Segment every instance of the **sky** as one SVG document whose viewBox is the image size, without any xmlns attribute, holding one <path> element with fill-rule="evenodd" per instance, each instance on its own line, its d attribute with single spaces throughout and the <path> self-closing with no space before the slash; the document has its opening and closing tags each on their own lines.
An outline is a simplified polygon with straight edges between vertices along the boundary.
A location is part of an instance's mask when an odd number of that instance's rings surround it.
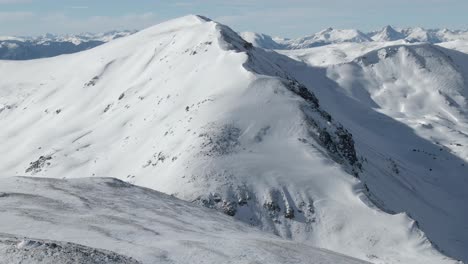
<svg viewBox="0 0 468 264">
<path fill-rule="evenodd" d="M 339 28 L 355 28 L 365 31 L 372 31 L 387 25 L 399 27 L 411 27 L 468 29 L 468 0 L 176 0 L 172 1 L 168 0 L 0 0 L 0 35 L 41 35 L 47 33 L 63 34 L 67 33 L 98 32 L 127 29 L 142 29 L 170 19 L 190 14 L 200 14 L 227 25 L 237 31 L 252 31 L 268 34 L 273 36 L 294 37 L 309 35 L 328 27 Z"/>
</svg>

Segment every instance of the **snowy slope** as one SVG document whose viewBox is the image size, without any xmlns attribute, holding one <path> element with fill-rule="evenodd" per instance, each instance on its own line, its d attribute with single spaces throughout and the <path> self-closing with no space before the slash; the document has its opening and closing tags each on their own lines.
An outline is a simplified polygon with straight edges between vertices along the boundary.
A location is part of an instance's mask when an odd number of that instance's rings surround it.
<svg viewBox="0 0 468 264">
<path fill-rule="evenodd" d="M 455 30 L 445 29 L 441 29 L 440 31 L 439 29 L 439 34 L 442 35 L 442 41 L 440 42 L 447 42 L 459 40 L 468 41 L 468 30 Z"/>
<path fill-rule="evenodd" d="M 282 45 L 275 41 L 272 37 L 265 34 L 258 33 L 252 32 L 241 32 L 240 35 L 243 39 L 250 43 L 251 43 L 256 47 L 264 48 L 265 49 L 281 49 L 286 48 Z"/>
<path fill-rule="evenodd" d="M 438 30 L 428 30 L 418 27 L 413 28 L 403 29 L 402 32 L 406 36 L 406 40 L 410 42 L 422 42 L 435 43 L 442 42 L 443 37 L 439 32 Z"/>
<path fill-rule="evenodd" d="M 339 29 L 328 28 L 312 35 L 294 39 L 274 38 L 265 34 L 250 32 L 244 32 L 240 33 L 241 37 L 248 42 L 252 43 L 255 47 L 259 47 L 265 49 L 288 50 L 305 49 L 326 46 L 331 44 L 346 43 L 364 43 L 371 42 L 374 40 L 358 30 L 352 29 L 343 30 Z"/>
<path fill-rule="evenodd" d="M 364 156 L 362 179 L 372 200 L 386 210 L 392 212 L 407 212 L 418 221 L 418 225 L 440 249 L 450 255 L 463 260 L 467 261 L 468 232 L 466 204 L 467 198 L 468 176 L 468 127 L 467 102 L 468 56 L 462 53 L 426 44 L 387 47 L 376 50 L 362 56 L 349 63 L 331 65 L 327 69 L 305 68 L 294 68 L 295 77 L 302 82 L 311 86 L 330 114 L 345 125 L 354 136 L 357 152 Z M 325 71 L 328 77 L 322 77 Z"/>
<path fill-rule="evenodd" d="M 89 49 L 118 38 L 127 36 L 134 33 L 133 31 L 114 31 L 110 32 L 96 34 L 86 33 L 74 35 L 59 35 L 47 34 L 43 36 L 35 37 L 16 37 L 0 36 L 0 59 L 9 60 L 25 60 L 49 57 L 65 54 L 73 53 Z"/>
<path fill-rule="evenodd" d="M 85 52 L 48 59 L 24 62 L 0 62 L 0 121 L 2 129 L 0 133 L 1 176 L 27 175 L 57 178 L 103 177 L 112 176 L 220 210 L 241 220 L 278 235 L 376 263 L 455 263 L 435 249 L 414 221 L 402 209 L 392 215 L 374 206 L 367 198 L 368 190 L 356 177 L 382 176 L 375 171 L 362 169 L 367 153 L 356 151 L 355 137 L 359 136 L 360 143 L 365 134 L 349 133 L 348 126 L 354 129 L 353 122 L 340 118 L 351 110 L 334 108 L 334 97 L 324 96 L 323 89 L 330 85 L 325 73 L 312 69 L 285 56 L 255 48 L 226 27 L 198 16 L 190 16 L 167 22 Z M 407 194 L 395 187 L 394 195 Z M 304 77 L 300 73 L 309 71 L 313 73 Z M 294 79 L 294 75 L 309 87 L 303 85 Z"/>
<path fill-rule="evenodd" d="M 35 178 L 10 178 L 0 180 L 0 263 L 10 264 L 19 263 L 87 263 L 92 264 L 115 263 L 273 263 L 350 264 L 365 263 L 335 253 L 284 240 L 257 230 L 220 213 L 194 205 L 154 191 L 138 187 L 110 178 L 102 178 L 66 180 L 58 180 Z"/>
<path fill-rule="evenodd" d="M 323 67 L 329 66 L 337 64 L 350 62 L 357 58 L 374 50 L 388 46 L 392 46 L 398 44 L 404 44 L 405 42 L 401 40 L 397 41 L 387 42 L 376 42 L 354 43 L 345 43 L 331 44 L 307 49 L 287 50 L 276 50 L 277 52 L 312 66 Z"/>
<path fill-rule="evenodd" d="M 413 28 L 400 29 L 397 31 L 404 35 L 405 40 L 409 42 L 424 42 L 433 44 L 457 40 L 468 40 L 468 31 L 464 30 L 435 29 L 426 29 L 419 27 L 415 27 Z"/>
<path fill-rule="evenodd" d="M 437 44 L 438 45 L 442 47 L 443 47 L 454 50 L 459 51 L 464 53 L 468 53 L 468 40 L 453 40 L 455 41 L 450 41 Z"/>
<path fill-rule="evenodd" d="M 429 45 L 417 45 L 415 46 L 392 46 L 369 53 L 349 65 L 340 65 L 330 68 L 328 75 L 344 88 L 347 94 L 369 107 L 377 107 L 380 112 L 399 120 L 411 126 L 419 132 L 426 138 L 437 142 L 446 147 L 462 159 L 468 160 L 468 151 L 464 148 L 457 148 L 455 142 L 462 143 L 466 143 L 468 130 L 468 86 L 465 80 L 468 78 L 468 56 L 462 53 Z M 447 139 L 454 142 L 445 142 Z M 367 94 L 363 93 L 363 88 Z M 359 80 L 356 76 L 360 76 Z"/>
</svg>

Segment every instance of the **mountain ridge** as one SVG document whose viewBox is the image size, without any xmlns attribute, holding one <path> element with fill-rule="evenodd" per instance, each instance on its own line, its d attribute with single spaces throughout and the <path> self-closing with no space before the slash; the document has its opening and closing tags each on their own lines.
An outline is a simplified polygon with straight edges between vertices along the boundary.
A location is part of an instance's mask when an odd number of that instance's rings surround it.
<svg viewBox="0 0 468 264">
<path fill-rule="evenodd" d="M 315 48 L 333 44 L 358 43 L 375 42 L 381 42 L 404 41 L 407 43 L 428 43 L 435 44 L 459 40 L 468 40 L 468 30 L 424 29 L 419 27 L 409 28 L 395 28 L 388 25 L 379 30 L 365 33 L 355 29 L 340 30 L 338 29 L 328 28 L 309 36 L 290 39 L 273 38 L 268 35 L 250 32 L 244 32 L 240 34 L 244 36 L 256 46 L 267 49 L 288 50 Z"/>
<path fill-rule="evenodd" d="M 354 29 L 344 30 L 328 28 L 312 35 L 293 39 L 273 38 L 269 35 L 251 32 L 241 32 L 240 35 L 246 40 L 255 46 L 267 49 L 286 50 L 292 50 L 319 47 L 333 44 L 346 43 L 359 43 L 374 42 L 403 41 L 410 43 L 426 42 L 434 44 L 460 40 L 468 40 L 468 34 L 466 30 L 432 29 L 425 29 L 416 27 L 412 28 L 408 28 L 396 29 L 390 26 L 385 26 L 381 30 L 364 33 Z M 76 34 L 56 35 L 48 33 L 42 36 L 33 37 L 11 36 L 0 36 L 0 59 L 7 60 L 28 60 L 55 56 L 83 51 L 103 44 L 114 39 L 127 36 L 138 31 L 124 30 L 122 31 L 111 31 L 104 33 L 82 33 Z M 210 19 L 199 15 L 194 15 L 200 19 Z"/>
</svg>

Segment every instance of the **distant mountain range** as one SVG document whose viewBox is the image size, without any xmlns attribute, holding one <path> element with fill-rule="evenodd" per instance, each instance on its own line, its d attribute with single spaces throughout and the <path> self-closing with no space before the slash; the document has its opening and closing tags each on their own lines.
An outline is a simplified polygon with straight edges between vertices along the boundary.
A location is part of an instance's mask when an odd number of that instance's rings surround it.
<svg viewBox="0 0 468 264">
<path fill-rule="evenodd" d="M 103 33 L 94 34 L 90 33 L 85 33 L 73 35 L 60 35 L 48 34 L 36 37 L 22 37 L 0 36 L 0 59 L 9 60 L 25 60 L 42 58 L 73 53 L 85 50 L 98 46 L 111 40 L 132 34 L 136 31 L 130 31 L 114 31 Z"/>
<path fill-rule="evenodd" d="M 344 43 L 355 43 L 401 41 L 404 43 L 413 43 L 422 42 L 434 44 L 456 40 L 468 40 L 468 30 L 430 29 L 425 29 L 418 27 L 412 28 L 398 29 L 391 26 L 386 26 L 379 30 L 367 33 L 354 29 L 340 29 L 328 28 L 317 33 L 307 36 L 294 39 L 290 39 L 270 36 L 265 34 L 252 32 L 244 32 L 240 33 L 241 37 L 255 46 L 267 49 L 286 50 L 303 49 L 323 46 L 331 44 Z M 127 36 L 137 31 L 123 30 L 125 31 L 113 31 L 95 34 L 89 33 L 62 35 L 46 34 L 42 36 L 34 37 L 26 37 L 0 36 L 0 59 L 7 60 L 25 60 L 43 58 L 74 53 L 93 48 L 114 39 Z"/>
<path fill-rule="evenodd" d="M 245 32 L 241 33 L 242 37 L 256 46 L 268 49 L 301 49 L 310 48 L 332 44 L 341 43 L 385 42 L 392 41 L 401 41 L 405 43 L 412 43 L 421 42 L 434 44 L 456 40 L 468 40 L 468 30 L 431 29 L 424 29 L 419 27 L 411 28 L 399 29 L 388 26 L 384 26 L 381 30 L 365 33 L 355 29 L 338 29 L 328 28 L 312 35 L 293 39 L 273 38 L 267 35 L 250 32 Z"/>
</svg>

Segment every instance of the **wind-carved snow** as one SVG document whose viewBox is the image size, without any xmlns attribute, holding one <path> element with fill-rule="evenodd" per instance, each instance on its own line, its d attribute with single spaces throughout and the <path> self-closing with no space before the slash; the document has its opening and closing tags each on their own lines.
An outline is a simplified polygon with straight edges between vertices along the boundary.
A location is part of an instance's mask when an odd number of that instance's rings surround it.
<svg viewBox="0 0 468 264">
<path fill-rule="evenodd" d="M 463 260 L 467 260 L 466 249 L 468 238 L 466 220 L 468 216 L 463 208 L 468 198 L 466 194 L 468 169 L 468 155 L 464 146 L 468 145 L 467 108 L 467 94 L 468 58 L 466 54 L 426 44 L 418 45 L 391 46 L 384 48 L 379 48 L 348 63 L 333 65 L 325 69 L 313 68 L 292 71 L 297 79 L 304 83 L 312 85 L 317 96 L 327 107 L 327 111 L 352 132 L 357 152 L 365 157 L 361 177 L 371 199 L 383 209 L 392 212 L 408 212 L 412 218 L 417 219 L 417 224 L 440 249 L 447 254 Z M 321 77 L 323 85 L 315 85 Z M 322 77 L 326 71 L 327 77 Z"/>
<path fill-rule="evenodd" d="M 410 125 L 426 138 L 436 142 L 457 154 L 464 160 L 468 160 L 468 153 L 462 148 L 456 148 L 455 141 L 462 143 L 466 141 L 467 126 L 468 92 L 466 81 L 468 74 L 468 56 L 458 52 L 427 45 L 419 45 L 417 46 L 397 46 L 381 49 L 359 58 L 352 64 L 335 66 L 330 68 L 328 73 L 331 78 L 337 81 L 347 94 L 369 107 L 377 108 L 383 113 Z M 455 142 L 443 142 L 447 140 Z M 356 76 L 361 76 L 359 80 Z"/>
<path fill-rule="evenodd" d="M 359 58 L 354 64 L 331 67 L 328 75 L 339 83 L 347 94 L 369 108 L 374 108 L 378 111 L 408 126 L 421 138 L 419 142 L 401 134 L 397 134 L 399 138 L 392 141 L 393 147 L 385 148 L 387 158 L 396 162 L 398 170 L 394 175 L 398 178 L 404 179 L 409 195 L 418 197 L 419 201 L 403 204 L 395 201 L 389 202 L 392 195 L 376 186 L 375 194 L 388 203 L 393 210 L 402 210 L 410 212 L 418 220 L 421 227 L 438 246 L 451 255 L 466 260 L 468 256 L 465 249 L 468 244 L 468 233 L 460 230 L 466 230 L 467 226 L 464 219 L 468 217 L 466 210 L 462 209 L 468 197 L 465 191 L 468 186 L 466 175 L 468 175 L 468 154 L 466 146 L 468 145 L 468 88 L 466 81 L 468 70 L 468 55 L 427 45 L 409 47 L 399 46 L 382 49 Z M 440 223 L 450 223 L 446 228 L 440 229 Z M 381 185 L 381 181 L 375 182 L 369 180 L 374 186 Z M 396 134 L 397 130 L 388 126 L 389 130 Z M 393 141 L 397 142 L 398 148 Z"/>
<path fill-rule="evenodd" d="M 0 180 L 0 232 L 13 233 L 14 235 L 0 233 L 0 263 L 10 264 L 21 263 L 82 263 L 86 264 L 121 263 L 131 264 L 144 263 L 249 263 L 257 262 L 270 263 L 360 264 L 366 263 L 328 251 L 314 248 L 295 242 L 287 241 L 239 222 L 230 217 L 209 209 L 198 207 L 192 204 L 152 190 L 139 187 L 111 178 L 93 178 L 69 180 L 19 177 Z"/>
<path fill-rule="evenodd" d="M 189 16 L 159 25 L 82 53 L 29 62 L 0 62 L 0 104 L 9 106 L 0 113 L 1 132 L 0 169 L 3 175 L 27 175 L 57 178 L 114 177 L 220 210 L 229 215 L 267 231 L 298 241 L 376 263 L 455 263 L 437 251 L 415 222 L 406 213 L 388 214 L 372 204 L 378 202 L 373 183 L 362 184 L 358 178 L 382 177 L 377 170 L 366 169 L 366 164 L 375 157 L 362 146 L 364 134 L 340 112 L 352 113 L 353 108 L 336 108 L 335 101 L 347 96 L 327 97 L 324 90 L 333 87 L 323 70 L 316 71 L 285 56 L 255 48 L 227 27 L 198 16 Z M 389 166 L 395 171 L 395 163 L 388 161 Z"/>
</svg>

